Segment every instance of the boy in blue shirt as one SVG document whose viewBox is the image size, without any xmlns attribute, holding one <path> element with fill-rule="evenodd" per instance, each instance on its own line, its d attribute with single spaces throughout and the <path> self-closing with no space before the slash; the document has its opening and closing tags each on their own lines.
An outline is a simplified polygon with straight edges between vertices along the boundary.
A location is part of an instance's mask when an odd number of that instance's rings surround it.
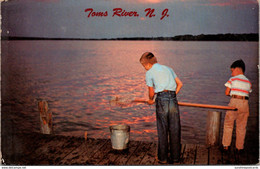
<svg viewBox="0 0 260 169">
<path fill-rule="evenodd" d="M 159 163 L 167 163 L 168 157 L 168 142 L 170 145 L 170 162 L 179 162 L 180 158 L 181 140 L 181 136 L 180 117 L 177 99 L 175 94 L 178 94 L 180 90 L 183 85 L 181 81 L 177 76 L 173 70 L 167 66 L 158 64 L 155 56 L 151 52 L 146 52 L 140 57 L 140 62 L 144 67 L 147 70 L 146 75 L 146 83 L 148 87 L 149 95 L 149 99 L 148 103 L 153 105 L 154 101 L 154 96 L 157 95 L 155 100 L 156 104 L 156 116 L 158 136 L 158 152 L 157 156 Z"/>
</svg>

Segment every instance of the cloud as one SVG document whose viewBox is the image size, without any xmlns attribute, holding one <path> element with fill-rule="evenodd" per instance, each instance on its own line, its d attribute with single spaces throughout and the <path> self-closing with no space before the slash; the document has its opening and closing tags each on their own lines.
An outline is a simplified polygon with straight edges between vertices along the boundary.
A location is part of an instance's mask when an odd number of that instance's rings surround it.
<svg viewBox="0 0 260 169">
<path fill-rule="evenodd" d="M 176 1 L 178 0 L 172 0 L 175 2 L 189 3 L 194 5 L 197 4 L 195 5 L 211 6 L 230 6 L 243 5 L 258 4 L 259 2 L 259 0 L 180 0 Z"/>
<path fill-rule="evenodd" d="M 57 3 L 57 2 L 60 2 L 60 0 L 23 0 L 22 2 L 28 2 L 31 3 L 31 2 L 41 2 L 41 3 Z M 18 1 L 18 0 L 15 0 Z M 10 0 L 9 0 L 10 1 Z M 12 1 L 12 0 L 11 1 Z"/>
<path fill-rule="evenodd" d="M 166 1 L 168 0 L 132 0 L 132 2 L 134 2 L 146 4 L 146 3 L 155 4 L 161 3 Z"/>
<path fill-rule="evenodd" d="M 228 6 L 232 6 L 245 5 L 258 4 L 260 0 L 130 0 L 132 1 L 127 1 L 132 3 L 149 4 L 157 4 L 166 2 L 171 3 L 180 3 L 192 5 L 212 6 L 221 6 L 219 7 Z M 124 1 L 126 0 L 122 0 L 120 1 Z"/>
<path fill-rule="evenodd" d="M 47 2 L 45 3 L 52 2 L 59 2 L 61 0 L 37 0 L 35 1 L 42 2 Z"/>
<path fill-rule="evenodd" d="M 143 0 L 143 2 L 152 3 L 160 3 L 164 0 Z"/>
<path fill-rule="evenodd" d="M 208 1 L 203 1 L 202 0 L 201 5 L 208 6 L 221 6 L 219 7 L 228 6 L 232 6 L 243 5 L 258 4 L 258 1 L 260 0 L 206 0 Z"/>
</svg>

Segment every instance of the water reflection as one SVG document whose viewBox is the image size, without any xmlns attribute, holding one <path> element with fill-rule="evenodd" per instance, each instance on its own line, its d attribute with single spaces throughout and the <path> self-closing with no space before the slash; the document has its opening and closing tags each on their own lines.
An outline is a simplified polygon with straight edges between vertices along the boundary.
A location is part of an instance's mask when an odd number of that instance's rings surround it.
<svg viewBox="0 0 260 169">
<path fill-rule="evenodd" d="M 157 55 L 159 62 L 172 67 L 183 82 L 184 86 L 177 98 L 181 101 L 227 105 L 228 99 L 224 94 L 224 84 L 230 75 L 229 66 L 235 59 L 243 58 L 248 65 L 247 74 L 253 85 L 253 91 L 251 103 L 251 116 L 256 118 L 258 111 L 258 94 L 257 67 L 256 69 L 258 43 L 238 42 L 221 43 L 215 42 L 176 42 L 142 41 L 121 42 L 115 41 L 9 41 L 3 41 L 2 66 L 2 119 L 8 119 L 4 125 L 11 123 L 15 131 L 16 126 L 25 131 L 39 131 L 38 112 L 36 105 L 38 97 L 47 100 L 53 113 L 55 134 L 82 136 L 86 130 L 89 137 L 104 138 L 109 138 L 109 126 L 119 124 L 128 124 L 131 128 L 131 138 L 135 140 L 157 140 L 157 135 L 155 113 L 155 107 L 143 104 L 133 104 L 123 107 L 111 106 L 108 101 L 113 97 L 118 96 L 132 98 L 147 98 L 147 87 L 145 83 L 145 71 L 138 61 L 143 51 L 150 51 Z M 207 110 L 181 107 L 182 141 L 192 143 L 204 142 Z M 250 123 L 249 128 L 255 129 L 254 123 Z M 232 48 L 225 47 L 232 46 Z"/>
</svg>

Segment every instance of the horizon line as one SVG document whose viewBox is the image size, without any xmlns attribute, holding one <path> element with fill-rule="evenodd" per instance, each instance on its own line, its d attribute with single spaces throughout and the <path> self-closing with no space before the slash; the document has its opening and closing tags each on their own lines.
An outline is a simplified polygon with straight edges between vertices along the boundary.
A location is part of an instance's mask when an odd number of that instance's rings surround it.
<svg viewBox="0 0 260 169">
<path fill-rule="evenodd" d="M 170 40 L 183 41 L 187 40 L 196 41 L 208 41 L 213 40 L 222 41 L 220 40 L 227 41 L 233 41 L 231 40 L 240 41 L 259 41 L 259 33 L 241 33 L 237 34 L 233 33 L 228 33 L 224 34 L 206 34 L 194 35 L 188 34 L 172 36 L 168 36 L 162 37 L 164 36 L 150 37 L 127 37 L 107 38 L 68 38 L 48 37 L 36 37 L 16 36 L 1 36 L 1 40 L 167 40 L 172 41 Z"/>
</svg>

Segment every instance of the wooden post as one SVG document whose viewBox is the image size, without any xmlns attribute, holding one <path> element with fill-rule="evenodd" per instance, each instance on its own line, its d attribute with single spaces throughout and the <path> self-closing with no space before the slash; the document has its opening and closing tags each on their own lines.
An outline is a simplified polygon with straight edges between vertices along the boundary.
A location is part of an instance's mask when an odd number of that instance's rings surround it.
<svg viewBox="0 0 260 169">
<path fill-rule="evenodd" d="M 41 125 L 40 127 L 41 133 L 46 134 L 52 134 L 53 130 L 52 119 L 52 113 L 48 111 L 48 105 L 47 101 L 43 100 L 42 100 L 38 102 L 38 108 L 40 112 L 40 125 Z"/>
<path fill-rule="evenodd" d="M 214 111 L 210 111 L 208 112 L 207 121 L 207 128 L 206 141 L 206 145 L 211 146 L 218 145 L 219 143 L 220 132 L 221 120 L 221 112 Z"/>
</svg>

